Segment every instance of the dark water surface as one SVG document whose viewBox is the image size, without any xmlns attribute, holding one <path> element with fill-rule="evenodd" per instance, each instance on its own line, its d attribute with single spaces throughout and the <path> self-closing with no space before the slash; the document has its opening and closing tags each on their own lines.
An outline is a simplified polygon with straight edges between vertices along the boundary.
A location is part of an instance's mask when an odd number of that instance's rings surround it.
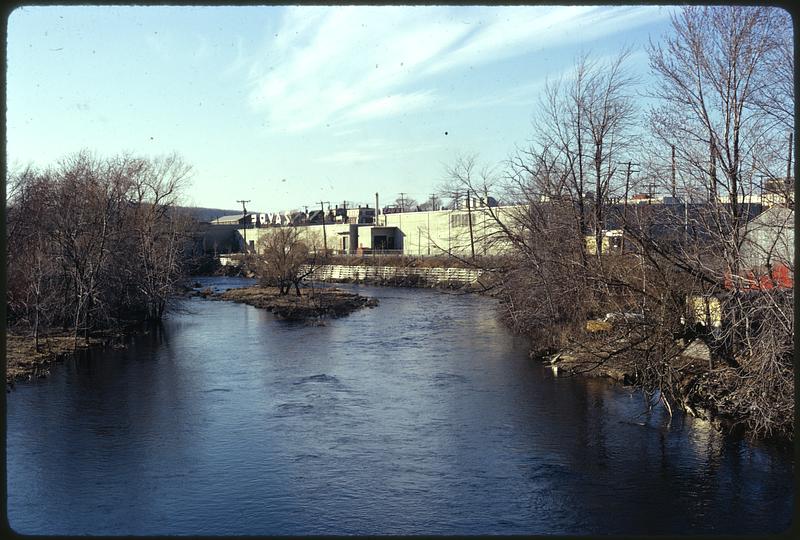
<svg viewBox="0 0 800 540">
<path fill-rule="evenodd" d="M 421 290 L 359 287 L 360 293 L 379 297 L 381 306 L 318 326 L 277 321 L 267 312 L 240 304 L 193 299 L 186 302 L 192 313 L 173 315 L 161 331 L 135 338 L 128 349 L 100 351 L 55 368 L 50 378 L 19 386 L 7 396 L 8 518 L 13 529 L 26 534 L 442 534 L 761 533 L 782 531 L 790 525 L 793 505 L 793 459 L 789 450 L 722 437 L 702 421 L 676 416 L 670 425 L 662 410 L 647 414 L 639 393 L 605 381 L 558 376 L 527 358 L 525 343 L 508 335 L 494 319 L 492 305 L 486 299 Z M 221 279 L 215 284 L 242 284 L 241 280 Z"/>
</svg>

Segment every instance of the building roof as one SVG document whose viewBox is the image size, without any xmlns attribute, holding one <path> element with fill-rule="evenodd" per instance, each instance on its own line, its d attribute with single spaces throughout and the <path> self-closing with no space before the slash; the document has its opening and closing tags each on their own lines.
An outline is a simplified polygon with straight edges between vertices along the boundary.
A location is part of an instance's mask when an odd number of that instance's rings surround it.
<svg viewBox="0 0 800 540">
<path fill-rule="evenodd" d="M 212 220 L 212 223 L 233 222 L 237 222 L 248 216 L 252 216 L 252 213 L 245 214 L 239 214 L 224 216 Z"/>
</svg>

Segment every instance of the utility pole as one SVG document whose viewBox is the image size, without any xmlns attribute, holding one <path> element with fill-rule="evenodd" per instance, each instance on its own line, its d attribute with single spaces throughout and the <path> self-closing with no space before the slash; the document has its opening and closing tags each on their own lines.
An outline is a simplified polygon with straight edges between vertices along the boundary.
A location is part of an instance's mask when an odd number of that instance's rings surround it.
<svg viewBox="0 0 800 540">
<path fill-rule="evenodd" d="M 236 201 L 242 203 L 243 209 L 243 229 L 244 233 L 243 235 L 245 250 L 245 254 L 248 250 L 248 246 L 247 242 L 246 235 L 247 224 L 245 220 L 246 213 L 246 208 L 245 204 L 252 201 L 248 200 L 238 200 Z"/>
<path fill-rule="evenodd" d="M 325 218 L 324 201 L 320 201 L 322 216 L 323 237 L 325 258 L 327 255 L 328 251 L 327 244 L 327 240 L 325 222 Z M 329 204 L 331 202 L 326 202 Z"/>
<path fill-rule="evenodd" d="M 625 248 L 625 228 L 627 224 L 627 207 L 629 194 L 630 178 L 632 172 L 640 172 L 631 170 L 633 165 L 639 166 L 639 163 L 634 164 L 630 161 L 626 162 L 619 162 L 617 163 L 626 165 L 626 173 L 625 188 L 623 204 L 623 228 L 621 240 L 621 249 L 624 254 Z"/>
<path fill-rule="evenodd" d="M 709 145 L 710 160 L 709 181 L 709 197 L 713 205 L 718 203 L 717 190 L 717 175 L 716 171 L 717 167 L 716 162 L 716 148 L 714 144 L 713 138 L 711 138 Z"/>
<path fill-rule="evenodd" d="M 688 242 L 688 226 L 689 222 L 688 215 L 689 211 L 688 210 L 688 202 L 690 195 L 688 189 L 685 189 L 684 198 L 685 198 L 684 203 L 684 242 Z"/>
<path fill-rule="evenodd" d="M 769 178 L 769 176 L 767 175 L 760 174 L 756 176 L 760 177 L 759 178 L 759 202 L 763 207 L 764 201 L 764 178 Z"/>
<path fill-rule="evenodd" d="M 454 191 L 452 195 L 453 195 L 453 199 L 452 204 L 453 209 L 460 209 L 460 194 L 458 191 Z"/>
<path fill-rule="evenodd" d="M 470 193 L 468 189 L 466 193 L 467 198 L 466 200 L 467 204 L 469 229 L 471 250 L 471 257 L 474 262 L 475 256 L 474 243 L 473 230 L 473 226 L 471 208 Z"/>
<path fill-rule="evenodd" d="M 380 211 L 379 202 L 379 195 L 376 191 L 375 196 L 375 225 L 377 226 L 379 225 L 378 220 L 379 215 Z"/>
<path fill-rule="evenodd" d="M 401 212 L 404 212 L 405 210 L 405 206 L 404 197 L 405 193 L 401 192 L 400 194 L 401 204 Z"/>
<path fill-rule="evenodd" d="M 435 194 L 431 194 L 430 196 L 431 204 L 431 210 L 435 211 L 436 209 L 436 200 L 437 198 Z"/>
<path fill-rule="evenodd" d="M 673 198 L 677 197 L 676 180 L 676 151 L 674 143 L 671 147 L 672 156 L 671 179 L 671 193 Z"/>
<path fill-rule="evenodd" d="M 652 204 L 652 200 L 654 196 L 656 184 L 654 184 L 656 183 L 651 181 L 648 185 L 648 204 Z"/>
<path fill-rule="evenodd" d="M 427 216 L 427 254 L 430 255 L 430 247 L 431 242 L 430 239 L 431 234 L 430 233 L 430 212 L 426 212 Z"/>
</svg>

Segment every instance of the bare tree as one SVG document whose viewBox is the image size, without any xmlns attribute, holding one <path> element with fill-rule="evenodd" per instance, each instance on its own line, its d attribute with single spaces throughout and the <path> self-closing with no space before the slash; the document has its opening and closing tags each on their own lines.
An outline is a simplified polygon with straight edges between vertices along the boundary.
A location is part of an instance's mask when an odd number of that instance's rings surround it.
<svg viewBox="0 0 800 540">
<path fill-rule="evenodd" d="M 167 300 L 182 275 L 181 256 L 188 232 L 187 220 L 175 210 L 180 194 L 188 181 L 191 169 L 176 154 L 149 160 L 138 159 L 126 164 L 131 169 L 129 193 L 130 217 L 130 235 L 135 238 L 134 252 L 138 254 L 134 271 L 138 273 L 138 280 L 141 284 L 140 288 L 147 310 L 147 317 L 154 320 L 160 319 L 164 312 Z"/>
<path fill-rule="evenodd" d="M 672 238 L 660 237 L 644 227 L 627 230 L 647 260 L 650 273 L 656 261 L 665 261 L 679 272 L 689 287 L 680 288 L 664 283 L 664 292 L 685 297 L 687 307 L 698 298 L 713 298 L 720 306 L 719 332 L 704 337 L 711 347 L 713 357 L 724 361 L 719 369 L 733 374 L 725 380 L 730 400 L 756 431 L 764 432 L 776 426 L 791 431 L 790 396 L 793 392 L 791 345 L 794 330 L 788 314 L 793 303 L 793 290 L 781 285 L 768 264 L 776 247 L 792 231 L 793 217 L 773 224 L 766 247 L 762 242 L 761 264 L 753 261 L 750 238 L 763 235 L 758 223 L 771 217 L 753 218 L 762 211 L 760 190 L 763 179 L 774 180 L 787 168 L 787 123 L 794 122 L 787 103 L 793 103 L 792 84 L 781 83 L 781 72 L 789 69 L 786 38 L 792 33 L 786 13 L 776 8 L 727 6 L 703 7 L 685 7 L 672 19 L 673 33 L 660 44 L 650 44 L 650 64 L 659 82 L 652 93 L 661 103 L 649 112 L 655 140 L 652 147 L 664 157 L 674 148 L 677 181 L 685 198 L 683 216 L 676 212 L 666 225 L 684 234 Z M 676 367 L 666 360 L 654 373 L 660 380 L 677 379 Z"/>
<path fill-rule="evenodd" d="M 280 295 L 287 295 L 293 285 L 297 296 L 301 296 L 300 283 L 313 272 L 313 263 L 309 269 L 309 260 L 315 261 L 319 243 L 311 239 L 305 239 L 299 229 L 295 227 L 277 227 L 265 230 L 256 243 L 255 266 L 256 271 L 262 284 L 270 286 L 278 286 Z"/>
<path fill-rule="evenodd" d="M 530 187 L 540 192 L 543 198 L 568 196 L 575 204 L 577 212 L 577 225 L 582 235 L 588 227 L 590 205 L 598 255 L 602 255 L 603 209 L 608 199 L 617 165 L 629 148 L 634 134 L 633 128 L 636 117 L 633 94 L 637 81 L 625 68 L 630 51 L 624 50 L 610 62 L 601 63 L 587 55 L 580 56 L 570 78 L 548 82 L 534 124 L 536 137 L 527 148 L 519 149 L 509 160 L 510 177 L 519 181 L 535 181 Z"/>
<path fill-rule="evenodd" d="M 773 8 L 720 6 L 716 7 L 685 7 L 672 21 L 674 34 L 666 38 L 664 45 L 650 45 L 651 67 L 661 81 L 653 93 L 663 104 L 651 111 L 650 119 L 655 137 L 665 146 L 674 146 L 685 192 L 698 188 L 707 195 L 708 205 L 700 217 L 703 226 L 714 238 L 700 258 L 695 250 L 681 254 L 683 264 L 721 286 L 726 275 L 739 275 L 742 270 L 742 247 L 750 219 L 758 209 L 753 207 L 757 183 L 754 178 L 757 166 L 768 154 L 763 148 L 776 144 L 776 136 L 781 134 L 772 120 L 774 114 L 758 105 L 772 79 L 765 59 L 773 57 L 780 48 L 775 36 L 786 36 L 786 20 L 782 11 Z M 738 339 L 732 334 L 730 356 L 738 355 Z"/>
<path fill-rule="evenodd" d="M 88 339 L 90 332 L 99 329 L 116 327 L 130 320 L 157 319 L 164 315 L 166 298 L 171 295 L 182 270 L 180 259 L 184 257 L 182 241 L 188 225 L 180 223 L 173 207 L 188 170 L 175 156 L 150 160 L 128 156 L 102 159 L 86 151 L 66 157 L 54 166 L 43 170 L 28 168 L 9 177 L 12 192 L 7 205 L 8 261 L 9 286 L 7 293 L 9 326 L 28 325 L 37 341 L 41 331 L 57 326 L 71 331 L 76 344 L 80 334 Z"/>
</svg>

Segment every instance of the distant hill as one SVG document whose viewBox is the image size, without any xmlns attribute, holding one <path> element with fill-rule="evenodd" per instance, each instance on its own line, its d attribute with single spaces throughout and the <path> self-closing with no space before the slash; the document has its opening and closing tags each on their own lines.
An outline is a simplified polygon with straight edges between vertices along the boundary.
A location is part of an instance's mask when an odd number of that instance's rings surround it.
<svg viewBox="0 0 800 540">
<path fill-rule="evenodd" d="M 222 209 L 198 207 L 179 207 L 183 210 L 187 212 L 195 219 L 202 222 L 208 222 L 219 217 L 238 214 L 241 214 L 241 209 Z"/>
</svg>

